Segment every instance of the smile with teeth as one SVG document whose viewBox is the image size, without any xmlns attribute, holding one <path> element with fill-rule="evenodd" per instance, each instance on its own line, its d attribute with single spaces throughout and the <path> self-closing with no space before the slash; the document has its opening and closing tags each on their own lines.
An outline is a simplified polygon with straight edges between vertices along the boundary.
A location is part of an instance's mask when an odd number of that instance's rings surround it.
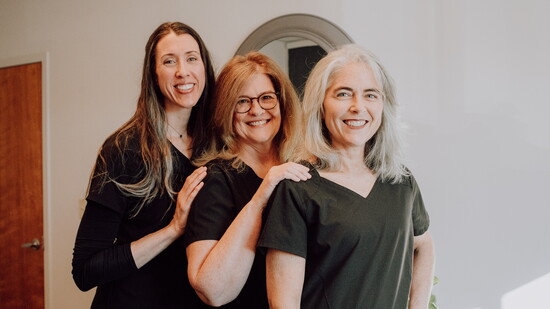
<svg viewBox="0 0 550 309">
<path fill-rule="evenodd" d="M 267 123 L 270 120 L 264 119 L 266 120 L 259 120 L 255 121 L 247 122 L 248 125 L 253 126 L 260 126 Z"/>
<path fill-rule="evenodd" d="M 176 85 L 176 88 L 180 90 L 188 90 L 190 89 L 195 85 L 191 83 L 190 84 Z"/>
<path fill-rule="evenodd" d="M 359 127 L 364 125 L 367 124 L 368 121 L 366 120 L 344 120 L 343 122 L 347 125 L 353 127 Z"/>
</svg>

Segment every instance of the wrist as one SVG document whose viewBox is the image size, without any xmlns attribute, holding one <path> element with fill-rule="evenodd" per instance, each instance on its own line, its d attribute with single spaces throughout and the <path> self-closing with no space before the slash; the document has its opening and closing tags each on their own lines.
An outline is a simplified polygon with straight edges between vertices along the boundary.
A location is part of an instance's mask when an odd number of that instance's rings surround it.
<svg viewBox="0 0 550 309">
<path fill-rule="evenodd" d="M 248 212 L 253 212 L 261 214 L 265 208 L 267 203 L 266 203 L 265 199 L 260 196 L 256 193 L 243 209 L 244 210 Z"/>
<path fill-rule="evenodd" d="M 184 234 L 185 230 L 185 226 L 182 227 L 177 224 L 173 221 L 167 226 L 166 227 L 167 231 L 170 238 L 174 238 L 175 239 L 179 237 Z"/>
</svg>

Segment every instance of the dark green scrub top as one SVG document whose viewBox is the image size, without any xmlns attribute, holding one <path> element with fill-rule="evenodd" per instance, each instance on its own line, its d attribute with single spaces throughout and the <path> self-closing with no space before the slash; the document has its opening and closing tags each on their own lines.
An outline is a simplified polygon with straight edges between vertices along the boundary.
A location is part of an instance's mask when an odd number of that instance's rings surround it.
<svg viewBox="0 0 550 309">
<path fill-rule="evenodd" d="M 412 274 L 413 236 L 424 234 L 429 225 L 429 218 L 424 206 L 419 189 L 414 177 L 406 177 L 402 183 L 392 184 L 377 180 L 368 196 L 364 198 L 353 191 L 320 176 L 316 170 L 311 169 L 312 179 L 297 183 L 287 180 L 282 181 L 273 193 L 268 206 L 268 214 L 259 243 L 259 247 L 272 248 L 291 253 L 306 258 L 305 280 L 302 295 L 301 308 L 308 309 L 337 308 L 406 309 Z"/>
</svg>

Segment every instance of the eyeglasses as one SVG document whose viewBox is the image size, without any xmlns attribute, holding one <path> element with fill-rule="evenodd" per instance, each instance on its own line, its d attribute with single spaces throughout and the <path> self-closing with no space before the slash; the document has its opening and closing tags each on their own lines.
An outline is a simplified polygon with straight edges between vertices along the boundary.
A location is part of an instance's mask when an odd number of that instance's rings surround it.
<svg viewBox="0 0 550 309">
<path fill-rule="evenodd" d="M 258 101 L 260 107 L 264 110 L 268 110 L 273 109 L 277 105 L 278 101 L 278 97 L 279 93 L 273 92 L 267 92 L 262 94 L 257 97 L 251 97 L 241 96 L 238 100 L 235 108 L 235 112 L 240 113 L 245 113 L 249 112 L 252 107 L 253 101 L 256 100 Z"/>
</svg>

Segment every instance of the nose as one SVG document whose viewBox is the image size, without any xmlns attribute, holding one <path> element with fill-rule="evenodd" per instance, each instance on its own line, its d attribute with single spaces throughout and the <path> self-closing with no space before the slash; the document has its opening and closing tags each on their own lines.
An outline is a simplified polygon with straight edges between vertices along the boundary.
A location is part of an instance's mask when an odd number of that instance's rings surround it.
<svg viewBox="0 0 550 309">
<path fill-rule="evenodd" d="M 254 115 L 259 115 L 264 113 L 262 112 L 266 111 L 260 106 L 258 98 L 254 98 L 252 99 L 251 100 L 251 109 L 250 107 L 249 113 L 253 114 Z"/>
<path fill-rule="evenodd" d="M 180 77 L 184 76 L 188 76 L 189 74 L 187 67 L 184 62 L 179 62 L 177 68 L 176 72 L 176 76 Z"/>
<path fill-rule="evenodd" d="M 350 107 L 350 111 L 356 113 L 361 113 L 366 111 L 366 104 L 368 104 L 356 96 L 354 96 Z"/>
</svg>

